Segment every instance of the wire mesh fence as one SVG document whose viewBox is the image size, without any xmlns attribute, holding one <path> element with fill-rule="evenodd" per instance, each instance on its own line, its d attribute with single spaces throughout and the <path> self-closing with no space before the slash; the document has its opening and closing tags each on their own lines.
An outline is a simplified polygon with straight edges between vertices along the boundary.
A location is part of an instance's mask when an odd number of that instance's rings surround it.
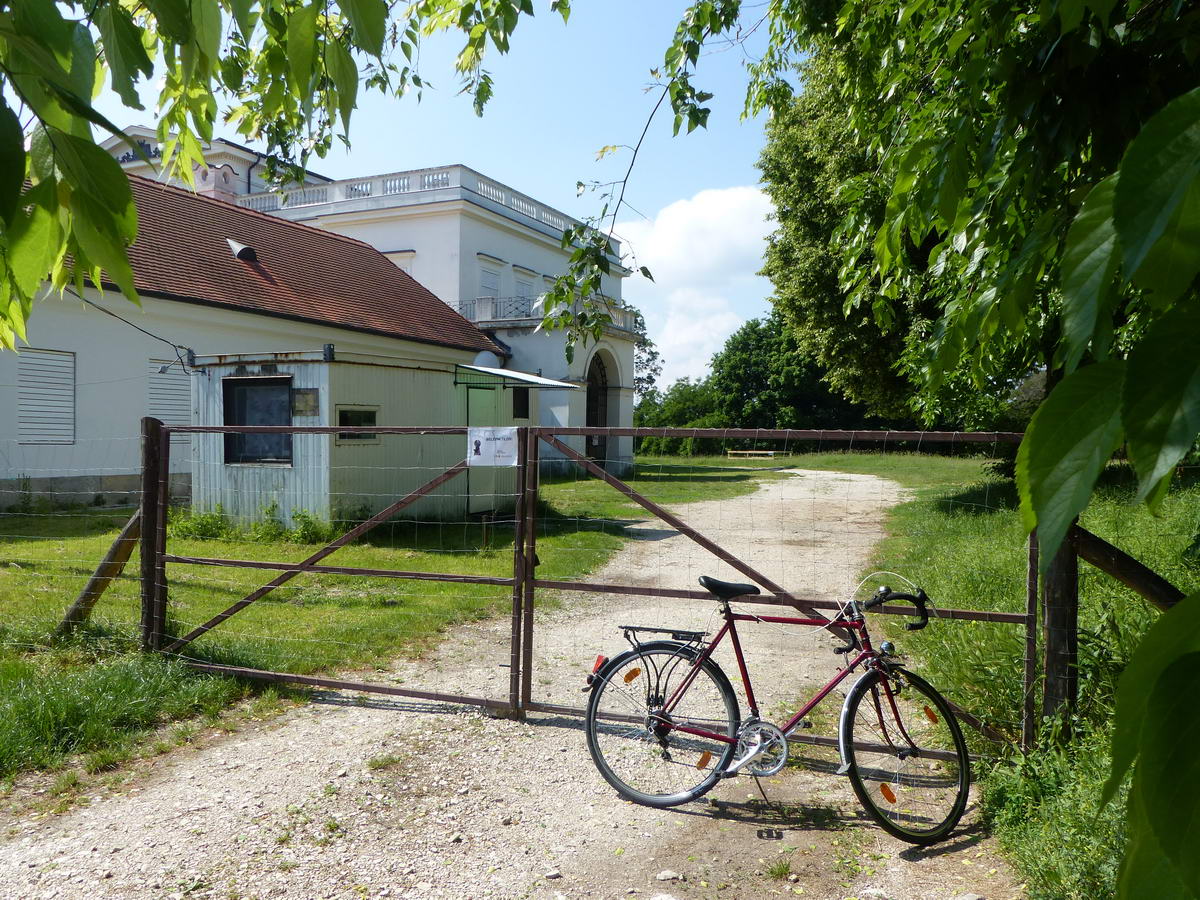
<svg viewBox="0 0 1200 900">
<path fill-rule="evenodd" d="M 904 587 L 894 574 L 860 583 L 867 572 L 899 565 L 899 575 L 921 583 L 940 607 L 960 605 L 983 611 L 974 620 L 953 623 L 933 648 L 990 677 L 1007 666 L 1006 708 L 982 711 L 1006 736 L 1018 735 L 1034 675 L 1029 634 L 1027 609 L 1026 544 L 1014 517 L 1010 483 L 985 471 L 1012 458 L 1014 436 L 911 433 L 594 429 L 520 429 L 521 464 L 503 469 L 464 466 L 470 452 L 466 428 L 155 428 L 131 474 L 127 459 L 139 441 L 95 450 L 96 475 L 133 475 L 136 482 L 87 500 L 74 483 L 52 492 L 35 471 L 3 495 L 0 586 L 5 596 L 5 644 L 44 642 L 136 510 L 146 510 L 139 549 L 110 587 L 86 628 L 116 648 L 147 644 L 178 660 L 215 671 L 482 703 L 496 707 L 579 711 L 583 678 L 596 654 L 620 650 L 623 623 L 713 632 L 715 605 L 695 583 L 700 575 L 759 584 L 762 600 L 831 612 L 843 601 L 880 583 Z M 792 703 L 842 661 L 827 630 L 764 626 L 747 630 L 750 669 L 766 710 Z M 965 559 L 963 547 L 939 544 L 951 517 L 980 523 L 974 536 L 990 543 L 986 558 Z M 968 688 L 951 697 L 970 710 L 980 708 Z M 985 659 L 970 657 L 980 645 L 993 647 Z M 915 647 L 925 634 L 896 642 Z M 962 629 L 988 630 L 984 641 Z"/>
</svg>

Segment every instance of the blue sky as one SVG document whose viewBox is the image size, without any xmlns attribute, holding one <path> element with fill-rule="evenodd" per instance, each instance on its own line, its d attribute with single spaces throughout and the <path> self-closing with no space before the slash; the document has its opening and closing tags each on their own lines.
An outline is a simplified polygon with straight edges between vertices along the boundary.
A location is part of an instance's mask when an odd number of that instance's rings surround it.
<svg viewBox="0 0 1200 900">
<path fill-rule="evenodd" d="M 537 2 L 538 16 L 521 20 L 508 56 L 491 55 L 487 65 L 495 80 L 495 95 L 481 118 L 475 116 L 469 98 L 461 94 L 451 64 L 459 42 L 448 35 L 430 40 L 422 50 L 421 72 L 434 87 L 399 100 L 364 94 L 351 122 L 352 148 L 313 162 L 313 170 L 337 178 L 461 162 L 580 219 L 598 213 L 601 201 L 594 192 L 577 196 L 576 183 L 617 179 L 629 163 L 628 149 L 596 161 L 601 146 L 634 144 L 658 93 L 647 93 L 650 69 L 660 64 L 683 4 L 629 0 L 577 1 L 568 25 Z M 696 85 L 714 93 L 708 129 L 672 138 L 669 108 L 660 113 L 641 148 L 626 196 L 634 211 L 624 210 L 616 232 L 657 279 L 654 285 L 636 276 L 625 281 L 624 297 L 641 308 L 665 361 L 663 381 L 703 375 L 710 357 L 739 324 L 768 310 L 769 284 L 758 275 L 768 205 L 757 188 L 756 160 L 763 144 L 763 120 L 739 121 L 745 85 L 742 50 L 712 51 L 702 58 Z M 112 95 L 102 98 L 102 108 L 118 122 L 151 124 L 152 111 L 126 111 Z M 236 133 L 217 131 L 240 142 Z"/>
</svg>

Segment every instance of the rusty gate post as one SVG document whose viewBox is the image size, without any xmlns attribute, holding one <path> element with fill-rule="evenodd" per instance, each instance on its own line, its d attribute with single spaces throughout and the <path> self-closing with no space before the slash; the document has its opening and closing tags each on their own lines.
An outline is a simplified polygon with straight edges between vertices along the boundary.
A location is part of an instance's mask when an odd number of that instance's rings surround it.
<svg viewBox="0 0 1200 900">
<path fill-rule="evenodd" d="M 1033 749 L 1036 743 L 1037 713 L 1035 690 L 1037 674 L 1037 647 L 1039 567 L 1039 555 L 1036 530 L 1030 533 L 1028 543 L 1025 639 L 1021 744 L 1022 751 L 1027 753 Z"/>
<path fill-rule="evenodd" d="M 1067 533 L 1044 575 L 1042 592 L 1044 640 L 1044 670 L 1043 715 L 1047 717 L 1062 717 L 1065 733 L 1069 737 L 1069 716 L 1075 706 L 1078 687 L 1078 565 L 1075 532 L 1073 527 Z"/>
<path fill-rule="evenodd" d="M 528 459 L 528 426 L 520 426 L 518 430 L 518 459 L 514 516 L 512 614 L 510 661 L 509 704 L 514 715 L 523 719 L 521 706 L 523 611 L 526 572 L 525 559 L 525 520 L 528 501 L 526 488 Z"/>
<path fill-rule="evenodd" d="M 540 452 L 540 436 L 538 428 L 530 427 L 527 432 L 525 464 L 525 558 L 521 650 L 521 687 L 520 708 L 527 709 L 531 701 L 533 670 L 533 645 L 536 565 L 537 515 L 539 483 Z"/>
<path fill-rule="evenodd" d="M 141 523 L 140 562 L 141 596 L 141 643 L 143 651 L 160 649 L 155 640 L 155 622 L 157 610 L 157 581 L 159 569 L 159 522 L 162 515 L 161 500 L 162 422 L 156 418 L 144 417 L 141 421 L 141 497 L 140 501 Z"/>
</svg>

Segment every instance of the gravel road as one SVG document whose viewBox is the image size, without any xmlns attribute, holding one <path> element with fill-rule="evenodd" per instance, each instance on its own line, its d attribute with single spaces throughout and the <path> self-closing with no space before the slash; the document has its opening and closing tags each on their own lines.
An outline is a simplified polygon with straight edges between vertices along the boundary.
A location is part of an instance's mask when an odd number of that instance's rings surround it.
<svg viewBox="0 0 1200 900">
<path fill-rule="evenodd" d="M 590 763 L 578 718 L 532 714 L 525 723 L 489 717 L 472 708 L 328 692 L 272 721 L 202 740 L 196 748 L 141 762 L 130 784 L 58 816 L 0 819 L 0 898 L 190 897 L 237 898 L 482 897 L 755 897 L 775 895 L 946 900 L 974 895 L 995 900 L 1023 894 L 971 816 L 950 843 L 921 852 L 893 840 L 861 819 L 846 781 L 831 774 L 831 756 L 798 751 L 807 764 L 763 782 L 768 804 L 751 778 L 730 779 L 701 801 L 667 812 L 623 803 Z M 794 470 L 741 499 L 683 504 L 674 509 L 686 522 L 799 595 L 838 600 L 850 593 L 879 536 L 884 510 L 904 497 L 899 486 L 875 477 Z M 627 622 L 701 629 L 712 623 L 712 604 L 570 594 L 537 614 L 534 697 L 545 702 L 580 705 L 582 680 L 596 652 L 616 653 L 622 646 L 616 625 Z M 409 685 L 479 695 L 506 696 L 507 619 L 459 627 L 421 660 L 399 662 L 387 676 Z M 828 633 L 759 626 L 744 633 L 763 710 L 774 712 L 829 678 L 838 662 Z M 629 526 L 633 540 L 591 579 L 603 582 L 689 588 L 700 574 L 744 580 L 689 540 L 655 521 Z"/>
</svg>

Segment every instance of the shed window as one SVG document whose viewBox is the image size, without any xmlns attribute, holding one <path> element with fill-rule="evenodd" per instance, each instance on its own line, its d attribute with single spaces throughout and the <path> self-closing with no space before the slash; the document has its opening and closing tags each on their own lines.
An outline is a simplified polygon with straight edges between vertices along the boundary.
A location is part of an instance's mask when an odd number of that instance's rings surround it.
<svg viewBox="0 0 1200 900">
<path fill-rule="evenodd" d="M 525 387 L 512 388 L 513 412 L 512 414 L 514 419 L 529 419 L 529 388 Z"/>
<path fill-rule="evenodd" d="M 27 348 L 20 351 L 17 358 L 18 405 L 17 414 L 18 442 L 25 444 L 73 444 L 75 436 L 75 353 Z"/>
<path fill-rule="evenodd" d="M 228 378 L 223 381 L 224 424 L 230 426 L 291 426 L 291 376 L 270 378 Z M 290 464 L 292 460 L 292 434 L 225 434 L 225 463 L 253 463 Z"/>
<path fill-rule="evenodd" d="M 378 407 L 337 407 L 337 413 L 338 425 L 342 427 L 373 427 L 377 425 Z M 338 434 L 338 442 L 379 443 L 380 434 L 347 432 Z"/>
</svg>

